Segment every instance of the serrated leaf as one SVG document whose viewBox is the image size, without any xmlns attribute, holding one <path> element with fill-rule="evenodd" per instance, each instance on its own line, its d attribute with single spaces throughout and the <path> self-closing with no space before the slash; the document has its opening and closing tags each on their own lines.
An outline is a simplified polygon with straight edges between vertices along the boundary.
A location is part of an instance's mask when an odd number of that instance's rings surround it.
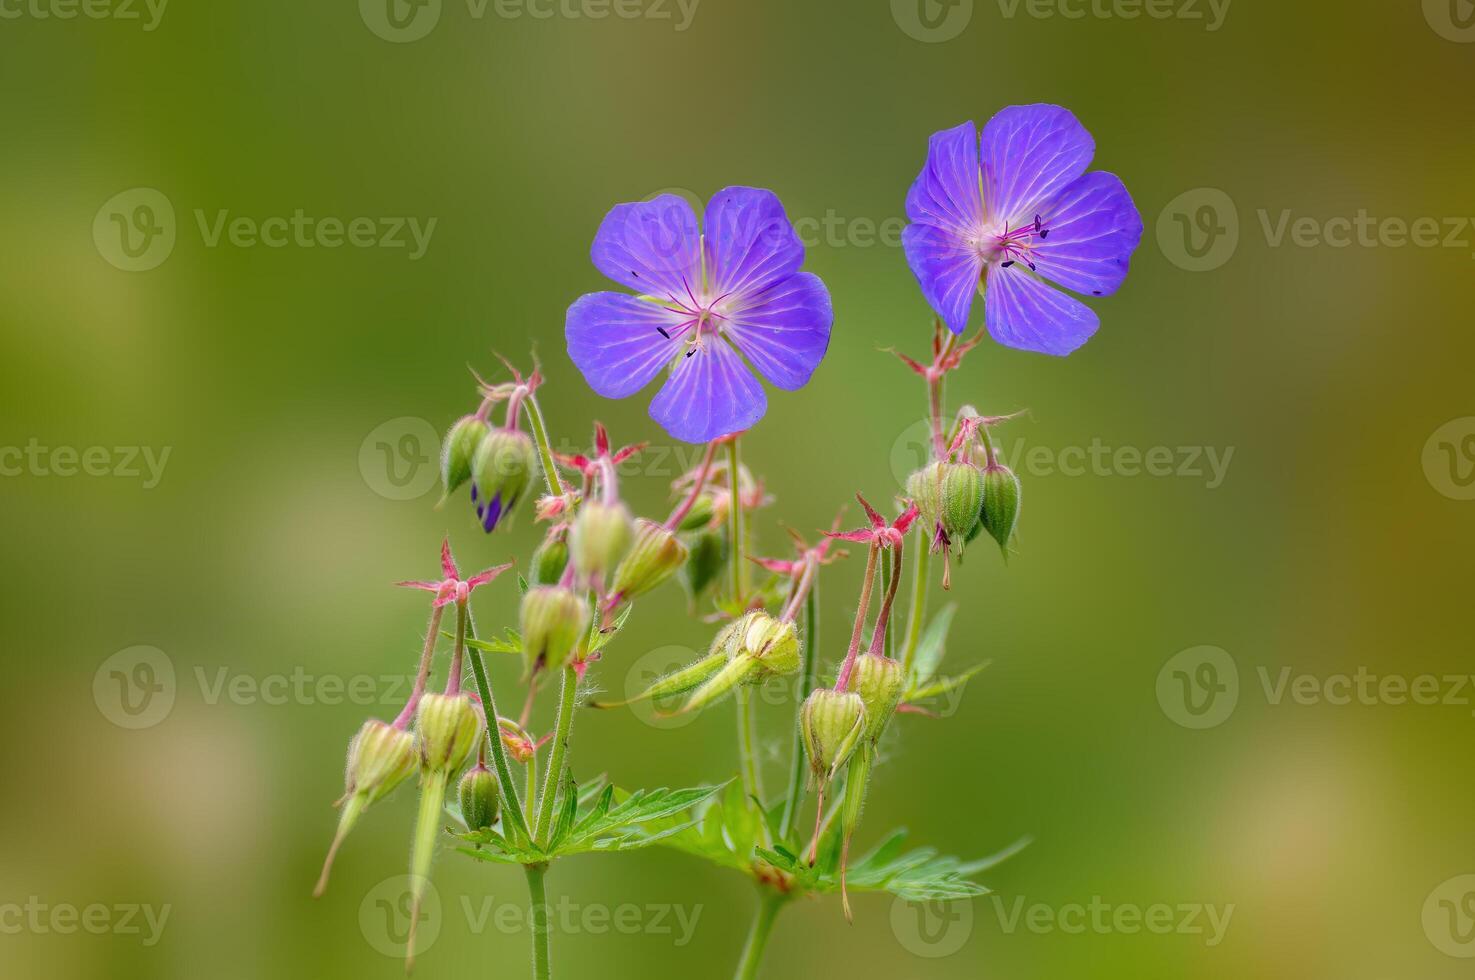
<svg viewBox="0 0 1475 980">
<path fill-rule="evenodd" d="M 505 631 L 505 638 L 477 639 L 467 638 L 466 644 L 471 647 L 484 652 L 495 653 L 522 654 L 522 641 L 519 631 L 510 628 Z"/>
</svg>

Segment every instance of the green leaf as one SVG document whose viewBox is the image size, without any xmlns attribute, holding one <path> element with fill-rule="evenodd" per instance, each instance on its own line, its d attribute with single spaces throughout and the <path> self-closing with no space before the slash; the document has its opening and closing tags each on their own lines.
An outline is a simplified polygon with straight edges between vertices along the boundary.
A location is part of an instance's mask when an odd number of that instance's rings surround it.
<svg viewBox="0 0 1475 980">
<path fill-rule="evenodd" d="M 522 654 L 522 641 L 519 631 L 510 628 L 505 631 L 505 638 L 501 639 L 466 639 L 467 645 L 483 652 L 494 653 Z"/>
<path fill-rule="evenodd" d="M 598 625 L 599 616 L 592 617 L 591 630 L 588 646 L 588 653 L 598 652 L 611 642 L 622 627 L 633 609 L 633 604 L 626 603 L 612 625 L 606 629 L 601 630 Z"/>
<path fill-rule="evenodd" d="M 919 641 L 913 662 L 911 675 L 909 679 L 909 687 L 917 687 L 928 682 L 936 672 L 945 654 L 946 638 L 956 611 L 956 604 L 950 603 L 939 610 L 927 627 Z"/>
<path fill-rule="evenodd" d="M 952 677 L 933 678 L 931 682 L 912 690 L 908 690 L 903 696 L 902 701 L 908 704 L 917 705 L 929 699 L 941 696 L 963 687 L 969 680 L 991 664 L 991 661 L 984 661 L 960 675 Z"/>
</svg>

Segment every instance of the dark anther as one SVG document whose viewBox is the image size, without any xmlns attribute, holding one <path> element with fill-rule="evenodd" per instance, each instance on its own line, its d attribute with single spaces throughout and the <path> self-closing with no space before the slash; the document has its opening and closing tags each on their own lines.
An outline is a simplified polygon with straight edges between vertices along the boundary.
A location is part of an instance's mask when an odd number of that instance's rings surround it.
<svg viewBox="0 0 1475 980">
<path fill-rule="evenodd" d="M 671 339 L 669 334 L 666 329 L 661 327 L 657 327 L 656 329 L 659 334 L 668 340 Z"/>
<path fill-rule="evenodd" d="M 1002 268 L 1007 268 L 1013 265 L 1015 261 L 1011 259 L 1004 262 L 1001 265 Z"/>
</svg>

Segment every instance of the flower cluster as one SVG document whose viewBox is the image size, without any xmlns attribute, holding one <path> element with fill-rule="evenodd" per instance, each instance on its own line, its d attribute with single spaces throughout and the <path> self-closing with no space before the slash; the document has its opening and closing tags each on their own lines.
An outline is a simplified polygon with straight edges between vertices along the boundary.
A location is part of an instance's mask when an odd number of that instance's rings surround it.
<svg viewBox="0 0 1475 980">
<path fill-rule="evenodd" d="M 1019 520 L 1022 484 L 994 452 L 991 430 L 1016 416 L 946 409 L 944 387 L 985 333 L 963 339 L 975 293 L 984 299 L 986 332 L 1007 346 L 1063 356 L 1097 330 L 1096 313 L 1052 285 L 1100 297 L 1120 287 L 1143 226 L 1119 178 L 1086 169 L 1095 150 L 1091 137 L 1067 109 L 1037 105 L 1005 108 L 979 132 L 972 122 L 933 135 L 924 167 L 907 196 L 906 258 L 935 317 L 928 358 L 896 355 L 925 385 L 931 456 L 881 509 L 857 493 L 865 523 L 845 531 L 840 518 L 812 544 L 794 531 L 790 557 L 759 556 L 755 518 L 774 500 L 741 459 L 741 443 L 767 410 L 761 378 L 789 392 L 806 385 L 828 350 L 834 316 L 827 286 L 803 267 L 804 249 L 775 194 L 732 186 L 714 196 L 701 221 L 683 200 L 669 195 L 614 207 L 596 233 L 591 255 L 598 270 L 633 293 L 593 292 L 572 303 L 565 324 L 568 354 L 596 394 L 629 397 L 666 372 L 649 413 L 672 437 L 706 446 L 699 464 L 674 482 L 672 510 L 663 518 L 635 516 L 620 494 L 617 465 L 641 450 L 640 444 L 616 448 L 602 425 L 583 454 L 552 453 L 537 394 L 541 373 L 479 386 L 480 407 L 451 425 L 441 455 L 446 497 L 469 482 L 477 524 L 488 532 L 502 524 L 542 476 L 535 517 L 548 525 L 522 579 L 517 628 L 477 637 L 470 610 L 471 594 L 509 566 L 462 579 L 445 544 L 440 580 L 399 583 L 433 594 L 430 622 L 411 699 L 395 722 L 367 721 L 350 745 L 342 813 L 318 891 L 344 838 L 364 810 L 418 771 L 422 797 L 410 863 L 418 905 L 441 832 L 449 782 L 464 769 L 452 808 L 465 854 L 525 869 L 534 903 L 544 902 L 543 876 L 550 863 L 569 854 L 668 845 L 751 875 L 765 895 L 740 975 L 753 976 L 776 911 L 798 895 L 838 892 L 849 918 L 851 890 L 886 890 L 911 898 L 977 894 L 970 876 L 986 865 L 883 846 L 852 863 L 851 845 L 901 714 L 927 716 L 929 701 L 962 687 L 982 664 L 951 677 L 938 673 L 951 606 L 926 621 L 930 583 L 952 588 L 953 560 L 985 533 L 1008 558 Z M 732 702 L 738 717 L 740 777 L 719 801 L 721 786 L 633 792 L 575 784 L 568 753 L 580 691 L 638 600 L 673 580 L 684 586 L 690 610 L 711 636 L 705 655 L 659 678 L 635 697 L 667 715 L 705 712 Z M 787 780 L 779 791 L 766 790 L 752 692 L 779 679 L 799 683 Z M 827 673 L 818 599 L 821 572 L 847 554 L 839 541 L 866 555 L 848 642 Z M 523 710 L 516 720 L 498 714 L 484 653 L 520 657 Z M 445 608 L 457 611 L 446 685 L 438 695 L 426 691 Z M 531 733 L 538 693 L 551 678 L 559 682 L 554 722 L 541 738 Z M 550 977 L 547 921 L 534 915 L 535 977 Z M 912 586 L 904 629 L 896 612 L 905 568 Z M 813 801 L 812 830 L 802 830 L 801 812 Z M 586 699 L 587 706 L 609 709 L 631 703 Z M 498 402 L 507 403 L 502 426 L 490 422 Z M 477 690 L 461 690 L 467 663 Z M 512 766 L 526 768 L 521 790 Z"/>
</svg>

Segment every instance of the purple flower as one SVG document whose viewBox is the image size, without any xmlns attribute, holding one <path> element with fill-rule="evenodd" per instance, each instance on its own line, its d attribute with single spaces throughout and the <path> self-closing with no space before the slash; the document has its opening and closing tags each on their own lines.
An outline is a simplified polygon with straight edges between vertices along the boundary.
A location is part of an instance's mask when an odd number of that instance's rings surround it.
<svg viewBox="0 0 1475 980">
<path fill-rule="evenodd" d="M 1121 285 L 1143 230 L 1142 220 L 1121 180 L 1109 172 L 1085 172 L 1094 154 L 1094 141 L 1070 111 L 1058 106 L 1039 104 L 1004 108 L 988 122 L 980 138 L 972 121 L 931 136 L 927 162 L 908 193 L 907 212 L 911 223 L 902 233 L 906 256 L 928 302 L 956 335 L 965 329 L 976 289 L 985 296 L 985 318 L 990 335 L 1005 346 L 1057 355 L 1069 354 L 1098 329 L 1097 315 L 1077 299 L 1046 284 L 1045 280 L 1081 294 L 1108 295 Z"/>
<path fill-rule="evenodd" d="M 718 193 L 706 208 L 704 236 L 690 206 L 680 197 L 662 194 L 651 201 L 616 205 L 600 225 L 591 252 L 594 265 L 609 278 L 638 292 L 638 297 L 610 291 L 586 294 L 567 310 L 566 337 L 569 354 L 592 388 L 603 397 L 622 398 L 635 394 L 669 365 L 670 375 L 650 405 L 650 415 L 674 438 L 697 444 L 750 428 L 766 413 L 766 395 L 753 370 L 781 389 L 796 390 L 806 384 L 827 350 L 833 317 L 828 291 L 817 276 L 799 271 L 805 251 L 775 194 L 762 188 L 730 187 Z"/>
</svg>

